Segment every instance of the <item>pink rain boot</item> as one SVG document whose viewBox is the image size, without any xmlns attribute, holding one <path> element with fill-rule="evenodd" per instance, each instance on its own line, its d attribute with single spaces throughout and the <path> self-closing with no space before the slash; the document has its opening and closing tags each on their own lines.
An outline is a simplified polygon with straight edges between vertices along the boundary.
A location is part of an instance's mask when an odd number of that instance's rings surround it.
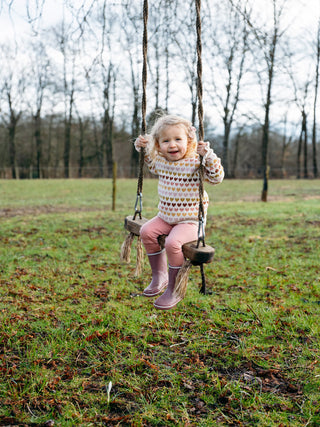
<svg viewBox="0 0 320 427">
<path fill-rule="evenodd" d="M 177 295 L 174 291 L 175 284 L 176 278 L 181 267 L 173 267 L 169 266 L 169 282 L 167 290 L 154 302 L 154 305 L 157 309 L 166 310 L 170 309 L 176 306 L 182 299 L 182 298 Z"/>
<path fill-rule="evenodd" d="M 165 250 L 161 250 L 163 251 L 152 254 L 148 254 L 148 256 L 152 272 L 152 280 L 149 286 L 144 290 L 143 295 L 147 297 L 152 297 L 157 295 L 167 286 L 168 282 L 167 261 L 166 254 Z"/>
</svg>

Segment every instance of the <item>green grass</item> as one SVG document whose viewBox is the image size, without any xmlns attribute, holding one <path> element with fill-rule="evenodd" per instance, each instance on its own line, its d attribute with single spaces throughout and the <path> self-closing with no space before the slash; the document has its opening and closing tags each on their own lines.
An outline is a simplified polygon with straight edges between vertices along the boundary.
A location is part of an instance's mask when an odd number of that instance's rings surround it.
<svg viewBox="0 0 320 427">
<path fill-rule="evenodd" d="M 135 199 L 136 181 L 118 180 L 117 211 L 111 212 L 111 182 L 107 180 L 1 181 L 0 186 L 0 425 L 48 425 L 50 419 L 60 426 L 97 426 L 101 425 L 146 426 L 320 426 L 320 181 L 270 181 L 269 203 L 260 203 L 261 181 L 226 181 L 218 187 L 206 186 L 211 200 L 206 239 L 216 250 L 214 262 L 205 266 L 207 285 L 212 294 L 204 296 L 198 293 L 201 278 L 197 267 L 192 268 L 186 298 L 173 310 L 164 313 L 153 308 L 153 299 L 142 298 L 141 293 L 150 280 L 150 269 L 146 261 L 142 277 L 134 277 L 134 258 L 130 264 L 119 263 L 119 249 L 126 235 L 123 225 L 124 216 L 132 214 Z M 156 215 L 156 180 L 144 180 L 144 216 Z M 109 395 L 107 391 L 110 380 L 113 384 Z"/>
</svg>

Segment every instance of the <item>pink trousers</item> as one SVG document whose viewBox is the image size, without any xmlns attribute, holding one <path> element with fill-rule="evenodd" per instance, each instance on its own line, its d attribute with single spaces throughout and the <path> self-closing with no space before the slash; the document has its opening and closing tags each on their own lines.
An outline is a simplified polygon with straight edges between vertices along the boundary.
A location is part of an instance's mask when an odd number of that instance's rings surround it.
<svg viewBox="0 0 320 427">
<path fill-rule="evenodd" d="M 198 225 L 194 223 L 183 223 L 171 225 L 167 223 L 157 216 L 152 219 L 143 225 L 140 231 L 140 236 L 144 246 L 148 254 L 153 254 L 159 252 L 161 249 L 157 239 L 161 235 L 167 235 L 165 243 L 165 247 L 169 264 L 171 267 L 180 267 L 184 261 L 184 256 L 182 250 L 182 245 L 187 242 L 197 240 L 198 236 Z"/>
</svg>

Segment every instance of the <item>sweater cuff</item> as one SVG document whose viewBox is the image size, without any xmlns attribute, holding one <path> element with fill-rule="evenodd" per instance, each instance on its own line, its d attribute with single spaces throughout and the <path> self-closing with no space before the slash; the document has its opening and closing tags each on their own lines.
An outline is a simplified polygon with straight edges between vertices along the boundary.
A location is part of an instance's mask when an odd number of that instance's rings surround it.
<svg viewBox="0 0 320 427">
<path fill-rule="evenodd" d="M 210 146 L 210 144 L 207 140 L 205 143 L 206 144 L 205 149 L 206 152 L 204 156 L 203 155 L 202 163 L 205 167 L 205 164 L 208 158 L 214 158 L 216 156 L 213 150 Z"/>
<path fill-rule="evenodd" d="M 134 143 L 135 148 L 137 152 L 140 152 L 141 151 L 141 147 L 137 146 L 136 144 L 137 140 L 135 140 Z"/>
</svg>

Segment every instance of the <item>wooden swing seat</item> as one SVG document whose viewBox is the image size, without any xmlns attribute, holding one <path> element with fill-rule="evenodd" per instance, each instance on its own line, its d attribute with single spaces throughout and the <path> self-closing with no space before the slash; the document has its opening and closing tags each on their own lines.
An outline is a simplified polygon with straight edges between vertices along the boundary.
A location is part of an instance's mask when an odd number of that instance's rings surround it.
<svg viewBox="0 0 320 427">
<path fill-rule="evenodd" d="M 193 266 L 197 266 L 201 265 L 205 263 L 209 263 L 213 261 L 215 250 L 214 248 L 206 244 L 205 246 L 200 245 L 197 240 L 185 243 L 182 247 L 182 250 L 185 257 L 189 259 Z M 158 236 L 158 241 L 162 249 L 165 247 L 165 241 L 166 235 Z"/>
<path fill-rule="evenodd" d="M 206 244 L 205 246 L 200 245 L 199 246 L 198 241 L 194 241 L 186 243 L 182 246 L 182 248 L 184 256 L 190 260 L 192 264 L 196 266 L 201 265 L 205 263 L 209 263 L 213 261 L 215 250 L 214 248 Z"/>
<path fill-rule="evenodd" d="M 190 260 L 193 265 L 197 266 L 205 263 L 209 263 L 213 261 L 215 250 L 214 248 L 208 245 L 203 246 L 196 240 L 194 241 L 185 243 L 182 247 L 183 252 L 184 256 Z M 133 215 L 125 217 L 125 229 L 130 232 L 137 236 L 140 236 L 141 227 L 149 220 L 143 217 L 141 218 L 135 218 L 135 220 Z M 158 241 L 161 247 L 164 248 L 166 235 L 162 235 L 158 237 Z"/>
<path fill-rule="evenodd" d="M 137 236 L 140 236 L 140 230 L 143 225 L 149 220 L 143 217 L 139 218 L 139 217 L 134 219 L 134 216 L 127 216 L 125 219 L 125 223 L 124 225 L 126 230 L 133 234 Z"/>
</svg>

